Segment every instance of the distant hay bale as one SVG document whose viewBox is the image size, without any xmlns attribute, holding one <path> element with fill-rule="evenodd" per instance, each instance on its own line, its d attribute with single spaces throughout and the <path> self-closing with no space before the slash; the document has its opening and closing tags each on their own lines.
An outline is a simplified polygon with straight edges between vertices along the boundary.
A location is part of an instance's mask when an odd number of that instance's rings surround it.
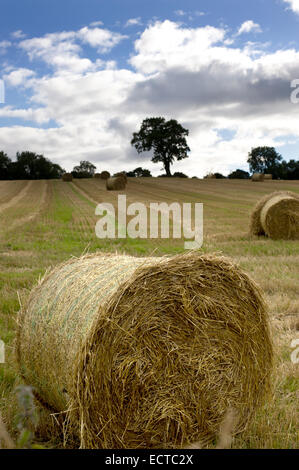
<svg viewBox="0 0 299 470">
<path fill-rule="evenodd" d="M 82 448 L 179 448 L 196 442 L 207 443 L 216 438 L 228 409 L 233 407 L 237 414 L 236 432 L 242 431 L 251 419 L 257 406 L 264 402 L 270 389 L 272 362 L 272 344 L 269 332 L 267 311 L 259 289 L 242 270 L 223 258 L 192 251 L 172 257 L 137 258 L 125 255 L 95 254 L 72 259 L 48 273 L 31 294 L 27 304 L 21 311 L 18 318 L 17 353 L 20 370 L 27 383 L 34 387 L 39 397 L 53 409 L 60 413 L 69 410 L 66 415 L 73 431 L 80 436 Z"/>
<path fill-rule="evenodd" d="M 271 174 L 264 174 L 264 180 L 272 180 L 273 179 L 273 175 Z"/>
<path fill-rule="evenodd" d="M 63 181 L 67 182 L 71 182 L 73 179 L 73 177 L 71 173 L 64 173 L 62 176 Z"/>
<path fill-rule="evenodd" d="M 251 180 L 255 182 L 262 181 L 260 182 L 264 181 L 264 177 L 265 175 L 261 173 L 254 173 L 252 176 Z"/>
<path fill-rule="evenodd" d="M 124 178 L 124 179 L 127 184 L 127 176 L 125 171 L 121 171 L 123 172 L 119 172 L 115 174 L 114 173 L 114 177 L 120 177 Z"/>
<path fill-rule="evenodd" d="M 205 179 L 216 179 L 216 175 L 211 173 L 207 174 L 204 178 Z"/>
<path fill-rule="evenodd" d="M 110 178 L 110 173 L 107 171 L 102 171 L 100 175 L 100 178 L 105 180 L 109 178 Z"/>
<path fill-rule="evenodd" d="M 287 191 L 278 191 L 267 195 L 259 201 L 252 212 L 250 224 L 250 234 L 258 236 L 265 235 L 274 239 L 299 239 L 299 195 L 295 193 Z"/>
<path fill-rule="evenodd" d="M 101 173 L 95 173 L 94 176 L 94 178 L 99 179 L 101 178 Z"/>
<path fill-rule="evenodd" d="M 109 190 L 121 190 L 125 189 L 126 185 L 126 181 L 125 180 L 122 176 L 117 176 L 119 177 L 113 177 L 106 180 L 106 189 Z"/>
</svg>

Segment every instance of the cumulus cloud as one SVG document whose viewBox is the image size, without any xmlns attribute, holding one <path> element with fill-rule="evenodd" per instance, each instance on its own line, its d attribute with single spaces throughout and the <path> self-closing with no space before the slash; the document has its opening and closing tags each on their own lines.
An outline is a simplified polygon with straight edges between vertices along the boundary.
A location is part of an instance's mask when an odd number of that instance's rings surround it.
<svg viewBox="0 0 299 470">
<path fill-rule="evenodd" d="M 77 41 L 95 48 L 101 53 L 106 53 L 127 37 L 118 33 L 114 33 L 108 30 L 96 27 L 94 28 L 83 27 L 78 31 L 67 31 L 48 34 L 42 37 L 38 37 L 24 40 L 19 43 L 19 47 L 26 51 L 31 61 L 36 59 L 40 59 L 56 70 L 74 73 L 83 73 L 89 71 L 95 70 L 104 65 L 104 60 L 98 59 L 94 64 L 88 57 L 81 57 L 82 47 Z"/>
<path fill-rule="evenodd" d="M 289 9 L 290 9 L 296 13 L 297 14 L 299 14 L 299 0 L 282 0 L 289 5 Z"/>
<path fill-rule="evenodd" d="M 127 36 L 112 32 L 106 29 L 96 28 L 92 28 L 84 27 L 77 32 L 76 37 L 80 39 L 85 43 L 87 43 L 91 46 L 97 48 L 99 52 L 104 53 L 108 52 L 119 43 L 123 40 L 127 38 Z"/>
<path fill-rule="evenodd" d="M 18 68 L 20 69 L 11 70 L 9 74 L 5 74 L 3 77 L 6 83 L 14 87 L 26 84 L 28 79 L 33 77 L 36 73 L 34 71 L 26 68 Z"/>
<path fill-rule="evenodd" d="M 70 170 L 83 157 L 96 163 L 101 170 L 105 166 L 115 171 L 121 168 L 132 169 L 142 164 L 158 175 L 161 171 L 160 165 L 151 164 L 149 154 L 138 155 L 130 145 L 131 133 L 137 130 L 145 117 L 160 115 L 176 119 L 190 130 L 188 141 L 191 151 L 190 158 L 175 164 L 175 168 L 188 174 L 202 176 L 209 171 L 219 171 L 225 173 L 237 167 L 247 169 L 246 156 L 252 146 L 263 145 L 280 145 L 288 141 L 290 134 L 295 141 L 299 136 L 297 121 L 298 108 L 290 103 L 290 81 L 299 75 L 299 52 L 295 49 L 268 52 L 266 47 L 255 50 L 251 47 L 231 47 L 229 34 L 225 29 L 208 26 L 197 28 L 185 27 L 169 20 L 152 24 L 145 29 L 134 45 L 134 53 L 130 59 L 131 69 L 119 68 L 114 64 L 97 67 L 94 60 L 85 68 L 70 67 L 69 74 L 56 62 L 54 73 L 40 77 L 31 73 L 30 69 L 13 69 L 6 72 L 12 86 L 31 86 L 32 94 L 30 108 L 25 110 L 6 106 L 1 111 L 3 117 L 16 117 L 39 123 L 55 122 L 57 126 L 47 129 L 35 129 L 31 127 L 1 127 L 0 132 L 1 147 L 12 155 L 21 148 L 28 148 L 40 152 Z M 77 32 L 64 32 L 46 36 L 23 46 L 32 57 L 47 61 L 46 48 L 53 61 L 57 57 L 83 59 L 80 55 L 83 39 L 94 48 L 103 47 L 103 35 L 96 33 L 90 35 L 88 29 L 83 28 Z M 228 130 L 230 137 L 224 140 L 222 136 L 223 130 Z"/>
<path fill-rule="evenodd" d="M 263 31 L 258 23 L 254 23 L 252 20 L 248 20 L 241 25 L 238 31 L 237 35 L 241 35 L 241 34 L 253 32 L 256 33 L 260 33 Z"/>
</svg>

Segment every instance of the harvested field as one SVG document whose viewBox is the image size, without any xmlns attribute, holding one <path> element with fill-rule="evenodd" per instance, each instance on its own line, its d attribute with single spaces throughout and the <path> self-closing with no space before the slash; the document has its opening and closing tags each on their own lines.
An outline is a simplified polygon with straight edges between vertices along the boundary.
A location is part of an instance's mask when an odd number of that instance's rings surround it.
<svg viewBox="0 0 299 470">
<path fill-rule="evenodd" d="M 232 448 L 298 448 L 298 411 L 299 375 L 298 364 L 291 363 L 291 342 L 298 337 L 299 288 L 298 284 L 299 242 L 295 240 L 275 240 L 249 235 L 250 215 L 257 202 L 271 191 L 290 191 L 299 195 L 299 181 L 265 181 L 253 186 L 252 181 L 230 180 L 188 180 L 177 178 L 130 178 L 125 192 L 129 203 L 134 202 L 204 202 L 204 242 L 201 253 L 212 253 L 217 252 L 229 257 L 256 281 L 265 293 L 265 298 L 270 310 L 270 322 L 274 341 L 275 355 L 273 396 L 261 409 L 245 431 L 233 440 Z M 149 239 L 96 239 L 94 229 L 98 218 L 95 214 L 96 202 L 117 203 L 117 193 L 105 191 L 105 180 L 78 180 L 68 184 L 61 181 L 49 181 L 45 192 L 46 181 L 33 181 L 24 197 L 19 202 L 8 207 L 0 215 L 0 336 L 6 346 L 6 364 L 0 364 L 0 412 L 13 437 L 17 433 L 15 418 L 17 412 L 15 388 L 21 381 L 13 352 L 13 347 L 16 331 L 16 315 L 19 309 L 19 298 L 25 304 L 29 292 L 46 269 L 88 251 L 118 252 L 139 256 L 150 256 L 171 255 L 183 252 L 183 240 Z M 64 444 L 60 435 L 55 435 L 50 425 L 52 418 L 44 410 L 37 434 L 38 442 L 51 447 L 60 447 Z M 7 192 L 10 200 L 16 195 L 16 184 L 21 192 L 27 182 L 0 182 L 0 195 Z M 11 230 L 15 223 L 21 220 L 22 224 Z M 42 193 L 47 195 L 40 206 Z M 40 208 L 37 214 L 37 201 Z"/>
</svg>

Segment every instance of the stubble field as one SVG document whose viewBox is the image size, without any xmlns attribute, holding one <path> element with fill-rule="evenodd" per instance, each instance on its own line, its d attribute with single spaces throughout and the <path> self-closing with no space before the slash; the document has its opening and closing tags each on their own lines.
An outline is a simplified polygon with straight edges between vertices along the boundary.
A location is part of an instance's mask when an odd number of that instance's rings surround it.
<svg viewBox="0 0 299 470">
<path fill-rule="evenodd" d="M 269 181 L 262 183 L 238 180 L 206 180 L 166 178 L 130 178 L 125 191 L 107 192 L 103 180 L 75 180 L 71 183 L 59 181 L 0 181 L 0 338 L 6 344 L 6 363 L 0 365 L 0 411 L 12 436 L 16 433 L 15 417 L 17 413 L 15 389 L 20 383 L 14 356 L 14 343 L 16 327 L 16 317 L 20 302 L 24 302 L 28 292 L 45 270 L 71 257 L 98 250 L 123 252 L 137 256 L 175 254 L 184 251 L 184 240 L 150 239 L 97 239 L 95 233 L 95 225 L 99 217 L 95 215 L 96 203 L 109 202 L 117 206 L 117 194 L 126 194 L 128 204 L 135 201 L 148 204 L 152 202 L 202 202 L 204 206 L 204 239 L 202 253 L 220 253 L 231 258 L 243 268 L 263 289 L 269 308 L 270 318 L 275 347 L 275 363 L 273 397 L 257 414 L 253 422 L 242 435 L 236 437 L 233 442 L 233 448 L 299 448 L 299 421 L 298 414 L 299 392 L 299 365 L 291 362 L 291 341 L 299 338 L 299 241 L 275 241 L 260 237 L 249 237 L 248 230 L 250 213 L 258 200 L 266 194 L 276 190 L 287 190 L 299 193 L 299 181 Z M 44 446 L 61 447 L 61 442 L 50 439 L 44 427 L 38 436 Z"/>
</svg>

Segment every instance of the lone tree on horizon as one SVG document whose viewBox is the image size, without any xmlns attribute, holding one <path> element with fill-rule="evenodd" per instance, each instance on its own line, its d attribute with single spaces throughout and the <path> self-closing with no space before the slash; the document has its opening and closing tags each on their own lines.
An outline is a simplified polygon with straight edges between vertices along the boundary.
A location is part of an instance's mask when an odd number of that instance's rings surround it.
<svg viewBox="0 0 299 470">
<path fill-rule="evenodd" d="M 138 153 L 140 153 L 153 150 L 154 156 L 153 154 L 152 162 L 162 162 L 167 176 L 171 176 L 170 167 L 173 163 L 175 159 L 180 160 L 188 157 L 187 153 L 191 150 L 187 144 L 186 138 L 189 134 L 189 131 L 181 126 L 176 120 L 172 119 L 167 121 L 162 117 L 157 117 L 155 118 L 147 118 L 143 120 L 139 132 L 133 133 L 133 138 L 130 143 L 135 147 Z"/>
<path fill-rule="evenodd" d="M 275 173 L 283 157 L 278 153 L 274 147 L 264 146 L 259 146 L 261 147 L 252 148 L 250 153 L 249 151 L 247 160 L 251 172 L 266 173 Z"/>
</svg>

